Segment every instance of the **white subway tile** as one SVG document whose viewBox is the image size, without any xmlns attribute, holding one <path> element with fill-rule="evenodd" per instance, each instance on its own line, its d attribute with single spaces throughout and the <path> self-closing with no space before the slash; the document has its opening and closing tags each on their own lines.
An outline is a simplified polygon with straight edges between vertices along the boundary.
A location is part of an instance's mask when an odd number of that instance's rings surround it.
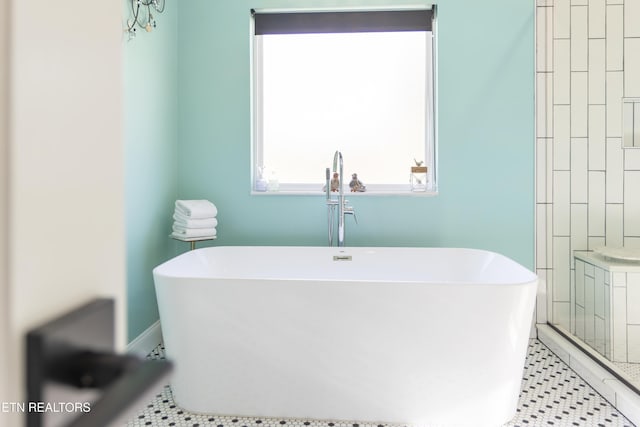
<svg viewBox="0 0 640 427">
<path fill-rule="evenodd" d="M 609 360 L 611 357 L 611 295 L 611 287 L 607 284 L 605 284 L 605 326 L 605 355 Z"/>
<path fill-rule="evenodd" d="M 571 136 L 574 137 L 588 137 L 588 73 L 580 71 L 571 72 Z"/>
<path fill-rule="evenodd" d="M 588 5 L 588 0 L 571 0 L 571 6 L 584 6 Z"/>
<path fill-rule="evenodd" d="M 553 236 L 570 236 L 570 171 L 554 171 L 553 178 L 554 183 L 553 204 Z M 554 267 L 562 264 L 556 264 L 554 259 Z"/>
<path fill-rule="evenodd" d="M 548 318 L 547 313 L 547 284 L 546 277 L 547 269 L 537 269 L 536 273 L 539 279 L 538 286 L 538 291 L 536 295 L 536 323 L 547 323 Z"/>
<path fill-rule="evenodd" d="M 585 275 L 585 293 L 584 297 L 585 303 L 584 309 L 585 323 L 585 340 L 589 345 L 594 346 L 595 332 L 594 322 L 595 318 L 594 306 L 595 302 L 594 297 L 594 279 Z"/>
<path fill-rule="evenodd" d="M 635 147 L 640 147 L 640 102 L 636 102 L 632 105 L 634 105 L 634 109 L 633 128 L 636 130 L 633 135 L 633 144 L 631 144 Z"/>
<path fill-rule="evenodd" d="M 571 7 L 571 71 L 587 71 L 588 65 L 588 9 L 587 7 Z"/>
<path fill-rule="evenodd" d="M 595 171 L 589 171 L 589 204 L 589 229 L 588 231 L 590 236 L 605 236 L 605 172 Z"/>
<path fill-rule="evenodd" d="M 553 137 L 553 73 L 540 72 L 536 74 L 536 131 L 537 137 Z"/>
<path fill-rule="evenodd" d="M 624 0 L 624 33 L 625 37 L 640 37 L 640 0 Z M 626 63 L 626 57 L 625 60 Z"/>
<path fill-rule="evenodd" d="M 607 71 L 606 75 L 607 77 L 606 103 L 607 111 L 607 137 L 622 137 L 622 108 L 623 86 L 623 71 Z"/>
<path fill-rule="evenodd" d="M 595 275 L 595 269 L 594 265 L 589 263 L 585 263 L 584 270 L 585 275 L 593 278 Z"/>
<path fill-rule="evenodd" d="M 623 204 L 606 204 L 606 237 L 605 244 L 608 246 L 624 246 L 623 223 Z"/>
<path fill-rule="evenodd" d="M 550 270 L 545 268 L 541 269 L 536 269 L 535 273 L 537 274 L 539 280 L 538 287 L 538 294 L 547 293 L 548 286 L 547 279 L 547 275 L 549 274 Z"/>
<path fill-rule="evenodd" d="M 606 48 L 606 39 L 589 39 L 589 72 L 588 76 L 589 80 L 589 104 L 605 104 L 606 100 L 605 92 L 606 84 Z"/>
<path fill-rule="evenodd" d="M 553 170 L 570 170 L 570 105 L 554 105 L 554 112 L 553 125 L 554 129 L 553 148 L 552 152 L 553 156 Z"/>
<path fill-rule="evenodd" d="M 606 238 L 604 237 L 591 237 L 591 235 L 588 239 L 588 250 L 592 250 L 596 248 L 602 247 L 606 245 Z"/>
<path fill-rule="evenodd" d="M 629 147 L 634 145 L 634 103 L 627 102 L 623 102 L 622 107 L 622 141 L 624 147 Z"/>
<path fill-rule="evenodd" d="M 588 250 L 587 219 L 587 215 L 588 213 L 586 204 L 571 204 L 571 255 L 574 251 L 581 250 Z M 571 261 L 573 261 L 573 257 L 571 257 Z"/>
<path fill-rule="evenodd" d="M 547 268 L 547 256 L 546 252 L 547 248 L 546 242 L 547 228 L 547 204 L 536 204 L 536 268 L 541 269 Z"/>
<path fill-rule="evenodd" d="M 598 353 L 605 355 L 605 322 L 604 318 L 596 316 L 594 320 L 595 328 L 595 332 L 594 347 Z"/>
<path fill-rule="evenodd" d="M 623 25 L 624 21 L 623 14 L 623 5 L 607 5 L 606 12 L 606 39 L 607 71 L 619 71 L 623 69 Z"/>
<path fill-rule="evenodd" d="M 554 80 L 553 86 L 554 98 L 553 100 L 554 104 L 569 104 L 570 102 L 571 75 L 570 66 L 570 39 L 555 39 L 553 43 L 553 52 L 554 70 L 553 74 Z"/>
<path fill-rule="evenodd" d="M 640 363 L 640 325 L 628 325 L 627 333 L 628 359 L 628 363 Z"/>
<path fill-rule="evenodd" d="M 544 138 L 546 158 L 545 162 L 545 169 L 544 173 L 546 182 L 546 190 L 544 190 L 545 202 L 548 203 L 553 203 L 553 167 L 554 155 L 553 151 L 554 142 L 554 138 Z"/>
<path fill-rule="evenodd" d="M 584 281 L 585 279 L 584 270 L 585 262 L 578 260 L 576 260 L 575 265 L 575 294 L 574 303 L 584 307 Z"/>
<path fill-rule="evenodd" d="M 624 97 L 640 97 L 640 38 L 625 38 L 624 43 Z M 640 19 L 636 19 L 634 27 L 640 28 Z M 640 13 L 640 8 L 637 9 Z"/>
<path fill-rule="evenodd" d="M 572 268 L 570 271 L 571 280 L 570 285 L 571 286 L 569 307 L 570 311 L 570 331 L 575 334 L 575 316 L 576 318 L 575 312 L 576 308 L 575 297 L 575 272 Z"/>
<path fill-rule="evenodd" d="M 548 138 L 536 138 L 536 151 L 535 149 L 536 157 L 536 203 L 547 203 L 547 150 Z"/>
<path fill-rule="evenodd" d="M 624 236 L 640 236 L 640 197 L 638 197 L 638 192 L 640 188 L 640 171 L 624 171 L 624 177 L 625 181 L 624 186 L 624 195 L 625 199 L 624 206 Z"/>
<path fill-rule="evenodd" d="M 570 302 L 570 297 L 570 237 L 554 237 L 553 239 L 554 275 L 553 298 L 555 302 L 561 301 Z"/>
<path fill-rule="evenodd" d="M 546 221 L 547 225 L 546 229 L 547 233 L 546 238 L 546 255 L 547 259 L 546 264 L 547 264 L 547 268 L 552 269 L 553 267 L 553 229 L 552 225 L 553 221 L 553 213 L 554 211 L 552 203 L 546 205 Z M 548 285 L 552 278 L 552 272 L 550 272 L 548 278 Z M 549 304 L 549 309 L 551 308 Z"/>
<path fill-rule="evenodd" d="M 580 306 L 575 306 L 575 335 L 579 338 L 584 341 L 585 337 L 585 321 L 584 308 Z"/>
<path fill-rule="evenodd" d="M 569 305 L 570 313 L 570 330 L 572 334 L 575 334 L 576 312 L 576 308 L 577 306 L 575 302 L 575 272 L 573 269 L 570 271 L 571 277 L 571 282 L 570 301 Z"/>
<path fill-rule="evenodd" d="M 594 288 L 594 311 L 595 315 L 604 318 L 605 314 L 604 306 L 605 302 L 604 294 L 605 288 L 604 278 L 605 274 L 605 270 L 599 267 L 595 269 Z"/>
<path fill-rule="evenodd" d="M 547 291 L 546 296 L 547 317 L 548 321 L 554 323 L 553 317 L 554 313 L 553 314 L 554 309 L 553 304 L 553 269 L 547 270 L 547 274 L 545 279 L 547 283 L 546 282 L 546 287 Z"/>
<path fill-rule="evenodd" d="M 603 105 L 589 105 L 588 110 L 589 119 L 588 120 L 588 170 L 605 170 L 606 166 L 606 107 Z"/>
<path fill-rule="evenodd" d="M 571 203 L 587 203 L 588 197 L 587 191 L 588 177 L 588 149 L 587 138 L 571 138 Z"/>
<path fill-rule="evenodd" d="M 636 149 L 623 149 L 624 155 L 624 168 L 626 171 L 633 170 L 640 170 L 640 150 Z"/>
<path fill-rule="evenodd" d="M 554 38 L 564 38 L 568 39 L 570 36 L 570 20 L 571 8 L 569 0 L 556 0 L 554 3 Z"/>
<path fill-rule="evenodd" d="M 636 249 L 640 249 L 640 237 L 625 236 L 624 239 L 624 246 L 627 247 Z"/>
<path fill-rule="evenodd" d="M 627 335 L 626 312 L 626 289 L 624 288 L 614 287 L 612 293 L 613 297 L 612 306 L 612 324 L 613 340 L 612 350 L 613 360 L 617 362 L 627 362 Z"/>
<path fill-rule="evenodd" d="M 589 0 L 589 38 L 604 38 L 606 33 L 605 32 L 605 28 L 606 4 L 605 0 Z"/>
<path fill-rule="evenodd" d="M 536 0 L 536 6 L 544 7 L 547 6 L 553 6 L 554 1 L 552 0 Z"/>
<path fill-rule="evenodd" d="M 542 72 L 549 72 L 553 71 L 553 8 L 549 7 L 538 7 L 536 10 L 536 70 Z"/>
<path fill-rule="evenodd" d="M 621 5 L 624 4 L 624 0 L 607 0 L 607 4 L 617 4 Z"/>
<path fill-rule="evenodd" d="M 615 287 L 625 287 L 626 289 L 626 273 L 622 272 L 612 272 L 611 275 L 612 275 L 613 285 Z"/>
<path fill-rule="evenodd" d="M 553 323 L 558 325 L 568 330 L 570 329 L 570 302 L 553 302 Z"/>
<path fill-rule="evenodd" d="M 624 199 L 623 191 L 624 175 L 624 151 L 623 151 L 620 138 L 608 138 L 606 142 L 606 203 L 623 203 Z"/>
<path fill-rule="evenodd" d="M 627 275 L 627 324 L 633 324 L 640 325 L 640 310 L 637 308 L 640 307 L 640 273 L 633 273 L 629 272 Z"/>
</svg>

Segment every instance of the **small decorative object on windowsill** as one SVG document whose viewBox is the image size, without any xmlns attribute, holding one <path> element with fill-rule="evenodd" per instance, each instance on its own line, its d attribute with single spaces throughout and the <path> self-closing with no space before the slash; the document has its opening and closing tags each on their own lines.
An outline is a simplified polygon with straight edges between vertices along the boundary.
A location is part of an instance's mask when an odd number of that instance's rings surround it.
<svg viewBox="0 0 640 427">
<path fill-rule="evenodd" d="M 365 192 L 366 188 L 364 184 L 359 180 L 357 175 L 358 174 L 354 173 L 352 175 L 352 179 L 349 185 L 351 192 Z"/>
<path fill-rule="evenodd" d="M 258 167 L 258 171 L 256 180 L 255 185 L 255 191 L 262 192 L 266 192 L 268 188 L 268 183 L 264 176 L 265 172 L 265 168 L 263 167 Z"/>
<path fill-rule="evenodd" d="M 271 169 L 270 171 L 270 175 L 267 181 L 267 190 L 270 192 L 275 192 L 279 191 L 279 180 L 277 174 L 275 170 Z"/>
<path fill-rule="evenodd" d="M 331 192 L 339 192 L 340 190 L 340 183 L 339 174 L 335 171 L 332 178 L 330 182 L 330 188 Z"/>
<path fill-rule="evenodd" d="M 418 161 L 414 158 L 415 166 L 411 166 L 410 183 L 412 192 L 422 192 L 426 191 L 428 178 L 427 175 L 428 168 L 426 166 L 422 166 L 423 161 Z"/>
</svg>

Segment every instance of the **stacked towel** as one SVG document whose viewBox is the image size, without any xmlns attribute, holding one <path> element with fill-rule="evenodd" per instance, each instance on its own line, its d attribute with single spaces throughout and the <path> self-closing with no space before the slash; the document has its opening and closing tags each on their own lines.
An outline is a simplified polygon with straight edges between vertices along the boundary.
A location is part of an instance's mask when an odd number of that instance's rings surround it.
<svg viewBox="0 0 640 427">
<path fill-rule="evenodd" d="M 180 238 L 212 238 L 216 236 L 217 232 L 217 209 L 215 205 L 207 200 L 176 200 L 175 204 L 173 230 L 173 236 Z"/>
</svg>

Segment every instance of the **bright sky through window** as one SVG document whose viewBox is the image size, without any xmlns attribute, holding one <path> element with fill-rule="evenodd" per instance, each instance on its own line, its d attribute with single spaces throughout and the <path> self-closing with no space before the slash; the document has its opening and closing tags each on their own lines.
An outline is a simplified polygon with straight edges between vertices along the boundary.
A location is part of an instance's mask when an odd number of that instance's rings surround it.
<svg viewBox="0 0 640 427">
<path fill-rule="evenodd" d="M 427 140 L 430 95 L 431 63 L 431 32 L 405 31 L 361 33 L 262 35 L 260 42 L 260 99 L 262 165 L 276 171 L 281 183 L 318 184 L 319 190 L 324 182 L 325 168 L 331 166 L 334 150 L 340 150 L 344 156 L 346 182 L 355 171 L 365 184 L 409 184 L 409 167 L 417 160 L 426 160 Z"/>
</svg>

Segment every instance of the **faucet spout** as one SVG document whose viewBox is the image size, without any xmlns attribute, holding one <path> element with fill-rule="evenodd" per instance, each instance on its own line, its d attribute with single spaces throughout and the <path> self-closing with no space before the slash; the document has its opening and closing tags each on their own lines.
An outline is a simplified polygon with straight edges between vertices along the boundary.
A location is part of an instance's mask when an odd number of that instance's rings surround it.
<svg viewBox="0 0 640 427">
<path fill-rule="evenodd" d="M 336 151 L 334 155 L 333 164 L 333 171 L 334 173 L 338 172 L 339 176 L 338 201 L 338 247 L 344 247 L 345 245 L 344 241 L 345 231 L 344 214 L 345 216 L 345 199 L 343 185 L 343 157 L 340 151 Z"/>
<path fill-rule="evenodd" d="M 337 150 L 334 154 L 333 165 L 333 172 L 334 172 L 338 171 L 336 170 L 339 164 L 340 169 L 344 168 L 343 167 L 343 158 L 341 152 Z"/>
</svg>

